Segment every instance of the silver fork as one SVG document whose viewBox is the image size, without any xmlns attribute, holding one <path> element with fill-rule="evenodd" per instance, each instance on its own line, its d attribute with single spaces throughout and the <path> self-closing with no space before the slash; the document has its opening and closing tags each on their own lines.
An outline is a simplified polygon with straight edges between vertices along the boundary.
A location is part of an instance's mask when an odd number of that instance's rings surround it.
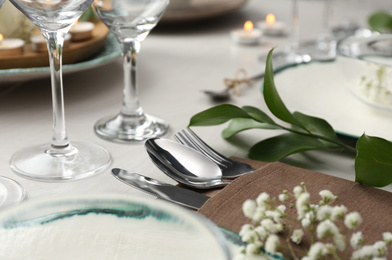
<svg viewBox="0 0 392 260">
<path fill-rule="evenodd" d="M 232 179 L 251 172 L 255 170 L 248 164 L 233 160 L 219 153 L 213 149 L 209 146 L 189 128 L 186 128 L 175 134 L 175 138 L 177 142 L 192 148 L 200 152 L 206 156 L 218 165 L 222 172 L 222 177 L 228 179 Z"/>
</svg>

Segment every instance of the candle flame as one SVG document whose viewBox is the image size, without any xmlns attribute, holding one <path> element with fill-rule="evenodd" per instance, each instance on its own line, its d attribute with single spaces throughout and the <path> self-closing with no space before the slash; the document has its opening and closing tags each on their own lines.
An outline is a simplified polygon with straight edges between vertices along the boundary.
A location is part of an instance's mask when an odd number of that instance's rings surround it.
<svg viewBox="0 0 392 260">
<path fill-rule="evenodd" d="M 246 21 L 244 25 L 244 30 L 247 31 L 252 31 L 253 29 L 253 23 L 250 21 Z"/>
<path fill-rule="evenodd" d="M 0 32 L 0 44 L 4 38 L 4 37 Z"/>
<path fill-rule="evenodd" d="M 274 14 L 271 13 L 266 16 L 266 20 L 267 24 L 271 24 L 275 23 L 275 21 L 276 19 Z"/>
</svg>

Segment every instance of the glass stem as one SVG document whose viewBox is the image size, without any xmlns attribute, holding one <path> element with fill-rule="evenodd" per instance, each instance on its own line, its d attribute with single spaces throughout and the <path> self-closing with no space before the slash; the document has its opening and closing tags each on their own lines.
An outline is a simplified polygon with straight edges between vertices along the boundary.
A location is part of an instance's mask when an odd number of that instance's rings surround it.
<svg viewBox="0 0 392 260">
<path fill-rule="evenodd" d="M 300 32 L 299 29 L 299 5 L 298 0 L 293 0 L 292 5 L 292 39 L 291 50 L 294 52 L 296 52 L 298 48 Z"/>
<path fill-rule="evenodd" d="M 128 41 L 127 39 L 122 42 L 122 49 L 123 51 L 122 55 L 123 59 L 124 81 L 124 88 L 123 93 L 124 97 L 121 112 L 123 115 L 137 119 L 144 116 L 143 111 L 140 105 L 138 94 L 137 77 L 136 78 L 137 68 L 137 58 L 142 44 L 138 41 L 133 39 Z"/>
<path fill-rule="evenodd" d="M 63 90 L 62 71 L 62 52 L 64 40 L 67 31 L 61 31 L 56 32 L 42 32 L 47 42 L 49 57 L 51 80 L 53 115 L 52 143 L 49 152 L 52 154 L 63 154 L 69 152 L 69 142 L 67 136 L 65 127 L 64 104 Z"/>
<path fill-rule="evenodd" d="M 330 26 L 332 15 L 332 0 L 324 0 L 324 8 L 322 30 L 322 32 L 319 38 L 319 41 L 325 41 L 329 38 L 330 34 Z"/>
</svg>

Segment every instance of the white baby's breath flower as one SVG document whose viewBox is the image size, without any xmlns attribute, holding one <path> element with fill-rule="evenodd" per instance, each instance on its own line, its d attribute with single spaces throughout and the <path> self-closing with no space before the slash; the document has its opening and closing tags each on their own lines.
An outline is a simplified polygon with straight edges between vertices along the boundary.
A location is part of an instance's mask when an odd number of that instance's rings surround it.
<svg viewBox="0 0 392 260">
<path fill-rule="evenodd" d="M 333 201 L 337 199 L 337 198 L 331 191 L 327 190 L 321 190 L 319 193 L 320 197 L 321 195 L 322 200 L 324 203 L 328 203 Z"/>
<path fill-rule="evenodd" d="M 266 204 L 269 204 L 270 200 L 270 197 L 268 193 L 264 192 L 260 194 L 256 199 L 256 201 L 257 205 L 262 206 Z"/>
<path fill-rule="evenodd" d="M 345 215 L 347 212 L 347 207 L 343 205 L 339 205 L 341 206 L 334 206 L 332 210 L 332 213 L 331 218 L 334 222 L 335 221 L 339 219 L 343 219 Z"/>
<path fill-rule="evenodd" d="M 332 215 L 332 207 L 328 205 L 322 205 L 317 211 L 317 220 L 322 221 L 328 219 L 330 219 Z"/>
<path fill-rule="evenodd" d="M 285 202 L 289 200 L 289 198 L 288 194 L 283 193 L 279 195 L 278 198 L 281 202 Z"/>
<path fill-rule="evenodd" d="M 306 192 L 304 192 L 298 195 L 296 202 L 296 206 L 297 212 L 299 219 L 302 219 L 305 215 L 308 210 L 309 205 L 310 201 L 310 194 Z"/>
<path fill-rule="evenodd" d="M 362 223 L 362 219 L 361 215 L 357 212 L 350 212 L 352 213 L 348 213 L 345 218 L 344 221 L 345 226 L 350 229 L 353 229 L 360 225 Z"/>
<path fill-rule="evenodd" d="M 263 241 L 268 237 L 269 233 L 263 226 L 259 226 L 255 228 L 255 230 L 261 240 Z"/>
<path fill-rule="evenodd" d="M 248 243 L 246 246 L 245 251 L 247 256 L 256 255 L 260 253 L 262 244 L 260 241 L 256 241 L 252 243 Z"/>
<path fill-rule="evenodd" d="M 352 247 L 352 248 L 357 249 L 364 243 L 364 240 L 362 232 L 358 231 L 358 232 L 352 234 L 350 241 L 350 243 Z"/>
<path fill-rule="evenodd" d="M 309 250 L 308 255 L 310 259 L 315 260 L 313 259 L 318 259 L 324 256 L 327 252 L 326 247 L 325 249 L 325 244 L 321 242 L 314 242 L 316 243 L 312 244 Z"/>
<path fill-rule="evenodd" d="M 301 221 L 301 225 L 305 228 L 309 227 L 311 224 L 311 222 L 309 218 L 303 218 Z"/>
<path fill-rule="evenodd" d="M 252 220 L 257 223 L 261 221 L 265 216 L 265 214 L 266 208 L 263 206 L 257 206 L 254 213 L 253 212 Z"/>
<path fill-rule="evenodd" d="M 243 205 L 242 209 L 245 216 L 249 218 L 252 218 L 256 210 L 256 202 L 253 200 L 247 199 L 243 204 Z"/>
<path fill-rule="evenodd" d="M 267 239 L 265 245 L 265 250 L 270 253 L 273 254 L 276 252 L 279 245 L 279 237 L 277 235 L 273 234 L 271 234 Z"/>
<path fill-rule="evenodd" d="M 269 210 L 265 212 L 265 215 L 270 218 L 274 220 L 276 222 L 280 222 L 282 217 L 282 214 L 280 212 L 276 211 L 273 211 Z"/>
<path fill-rule="evenodd" d="M 390 232 L 385 232 L 381 235 L 383 235 L 383 239 L 386 243 L 388 245 L 392 244 L 392 233 Z"/>
<path fill-rule="evenodd" d="M 297 243 L 295 244 L 300 244 L 302 241 L 302 239 L 304 235 L 304 231 L 301 229 L 295 229 L 292 234 L 290 238 L 292 242 Z"/>
<path fill-rule="evenodd" d="M 260 223 L 260 225 L 264 227 L 266 231 L 273 234 L 277 233 L 281 231 L 281 229 L 279 225 L 274 223 L 271 219 L 263 219 Z"/>
<path fill-rule="evenodd" d="M 293 191 L 295 198 L 298 198 L 300 194 L 304 192 L 304 190 L 302 186 L 295 186 L 293 190 Z"/>
<path fill-rule="evenodd" d="M 338 234 L 333 237 L 334 244 L 337 249 L 342 252 L 343 251 L 346 249 L 346 240 L 345 236 L 341 234 Z"/>
<path fill-rule="evenodd" d="M 239 233 L 240 237 L 241 236 L 246 233 L 250 231 L 252 231 L 256 228 L 253 225 L 249 224 L 244 224 L 241 228 L 240 232 Z"/>
<path fill-rule="evenodd" d="M 317 233 L 317 237 L 320 238 L 325 238 L 331 236 L 336 236 L 339 234 L 339 230 L 335 223 L 330 220 L 324 220 L 318 224 L 316 231 Z"/>
<path fill-rule="evenodd" d="M 286 206 L 284 205 L 280 205 L 277 207 L 277 211 L 278 211 L 282 214 L 280 215 L 284 215 L 284 214 L 286 210 Z"/>
<path fill-rule="evenodd" d="M 258 240 L 258 235 L 255 230 L 251 230 L 247 232 L 245 232 L 245 233 L 241 235 L 242 241 L 250 243 L 252 243 Z"/>
<path fill-rule="evenodd" d="M 371 259 L 376 256 L 377 256 L 378 253 L 376 248 L 370 245 L 366 245 L 357 250 L 352 253 L 352 257 L 350 257 L 354 260 Z"/>
<path fill-rule="evenodd" d="M 385 241 L 378 241 L 376 242 L 375 242 L 373 246 L 377 252 L 377 255 L 376 256 L 380 257 L 384 257 L 386 254 L 387 250 Z"/>
</svg>

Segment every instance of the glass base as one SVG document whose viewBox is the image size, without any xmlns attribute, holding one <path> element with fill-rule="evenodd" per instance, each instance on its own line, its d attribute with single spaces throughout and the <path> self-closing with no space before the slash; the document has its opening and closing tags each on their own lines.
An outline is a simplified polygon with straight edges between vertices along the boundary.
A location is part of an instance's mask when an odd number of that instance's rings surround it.
<svg viewBox="0 0 392 260">
<path fill-rule="evenodd" d="M 10 165 L 11 169 L 21 176 L 32 180 L 51 181 L 62 181 L 79 179 L 91 176 L 101 172 L 107 168 L 111 162 L 111 157 L 108 151 L 104 148 L 96 144 L 83 142 L 75 142 L 69 146 L 67 153 L 60 153 L 61 149 L 53 151 L 50 144 L 39 145 L 28 147 L 16 152 L 12 157 L 10 161 Z"/>
<path fill-rule="evenodd" d="M 272 63 L 275 69 L 276 68 L 277 68 L 285 66 L 297 64 L 306 63 L 310 62 L 312 59 L 310 55 L 306 53 L 294 52 L 289 52 L 284 51 L 280 52 L 274 52 L 272 56 Z M 260 59 L 265 62 L 267 58 L 267 56 L 262 56 Z"/>
<path fill-rule="evenodd" d="M 335 59 L 336 55 L 336 44 L 337 44 L 335 40 L 330 40 L 326 39 L 328 40 L 321 40 L 309 41 L 302 43 L 301 44 L 301 50 L 302 50 L 307 53 L 311 56 L 313 60 L 317 60 L 324 61 L 331 60 Z"/>
<path fill-rule="evenodd" d="M 127 116 L 120 113 L 120 114 L 114 117 L 112 116 L 106 117 L 100 120 L 95 124 L 94 128 L 97 135 L 103 139 L 115 142 L 123 143 L 127 143 L 137 141 L 142 141 L 146 140 L 150 138 L 159 137 L 163 135 L 168 131 L 169 125 L 163 120 L 159 118 L 149 115 L 145 114 L 139 117 Z"/>
<path fill-rule="evenodd" d="M 17 182 L 9 178 L 2 176 L 0 176 L 0 208 L 1 208 L 15 204 L 20 202 L 24 199 L 25 195 L 25 191 L 21 185 Z"/>
</svg>

